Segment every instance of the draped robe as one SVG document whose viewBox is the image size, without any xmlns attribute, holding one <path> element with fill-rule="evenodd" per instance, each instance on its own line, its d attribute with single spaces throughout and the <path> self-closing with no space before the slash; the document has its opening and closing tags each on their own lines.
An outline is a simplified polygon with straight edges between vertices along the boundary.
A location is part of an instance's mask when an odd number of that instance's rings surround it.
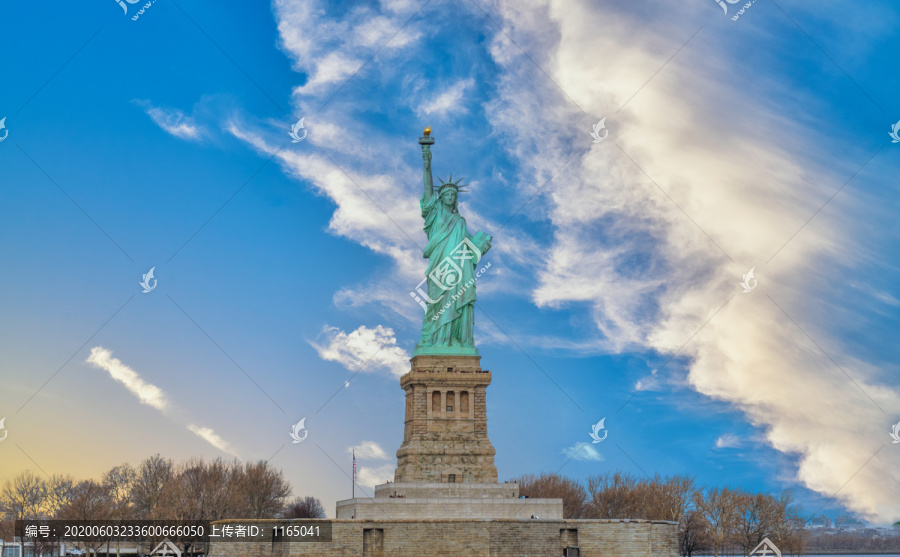
<svg viewBox="0 0 900 557">
<path fill-rule="evenodd" d="M 425 231 L 429 241 L 422 255 L 430 260 L 426 272 L 428 297 L 419 347 L 435 346 L 440 347 L 474 347 L 474 337 L 475 268 L 480 254 L 471 249 L 473 237 L 469 233 L 465 219 L 457 211 L 457 201 L 452 208 L 446 207 L 435 193 L 428 198 L 424 193 L 420 202 Z"/>
</svg>

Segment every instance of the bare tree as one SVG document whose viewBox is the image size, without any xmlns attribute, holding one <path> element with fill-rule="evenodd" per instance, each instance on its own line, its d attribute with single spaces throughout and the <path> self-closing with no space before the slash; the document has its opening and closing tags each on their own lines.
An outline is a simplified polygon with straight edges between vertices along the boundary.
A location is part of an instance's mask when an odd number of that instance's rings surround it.
<svg viewBox="0 0 900 557">
<path fill-rule="evenodd" d="M 172 461 L 161 457 L 157 454 L 144 460 L 138 467 L 132 487 L 132 495 L 134 507 L 137 516 L 143 519 L 166 518 L 166 509 L 161 508 L 160 501 L 167 486 L 174 476 L 174 465 Z"/>
<path fill-rule="evenodd" d="M 637 481 L 633 475 L 617 471 L 613 475 L 607 474 L 587 477 L 587 488 L 590 498 L 586 506 L 586 518 L 616 519 L 621 518 L 640 518 L 635 511 L 634 504 Z"/>
<path fill-rule="evenodd" d="M 11 520 L 31 520 L 43 518 L 47 494 L 47 482 L 28 469 L 11 479 L 7 481 L 0 492 L 0 510 Z"/>
<path fill-rule="evenodd" d="M 792 554 L 802 554 L 805 550 L 807 540 L 804 529 L 805 521 L 801 516 L 802 509 L 794 503 L 791 490 L 785 490 L 777 497 L 772 498 L 772 540 L 784 552 Z"/>
<path fill-rule="evenodd" d="M 323 506 L 320 500 L 311 496 L 304 497 L 296 497 L 287 504 L 282 517 L 287 519 L 304 518 L 325 518 L 326 514 Z"/>
<path fill-rule="evenodd" d="M 70 501 L 58 511 L 58 517 L 62 520 L 81 520 L 88 521 L 113 519 L 110 493 L 104 485 L 94 480 L 84 480 L 75 484 Z M 100 546 L 107 545 L 107 555 L 109 551 L 109 537 L 97 537 L 84 540 L 85 545 L 95 553 Z"/>
<path fill-rule="evenodd" d="M 656 493 L 654 500 L 654 508 L 650 518 L 680 522 L 692 504 L 693 495 L 696 491 L 694 477 L 686 475 L 675 475 L 661 479 L 657 475 L 652 482 Z"/>
<path fill-rule="evenodd" d="M 220 520 L 234 515 L 239 506 L 237 498 L 238 494 L 234 479 L 239 475 L 234 471 L 242 466 L 236 460 L 228 463 L 220 459 L 216 460 L 202 466 L 203 474 L 194 481 L 199 482 L 199 486 L 194 486 L 195 493 L 199 490 L 201 500 L 200 505 L 205 520 Z"/>
<path fill-rule="evenodd" d="M 240 501 L 239 518 L 261 519 L 270 518 L 276 518 L 282 510 L 285 502 L 291 491 L 291 487 L 281 472 L 272 468 L 263 460 L 256 463 L 247 463 L 240 469 L 240 473 L 235 475 L 233 482 L 238 491 Z"/>
<path fill-rule="evenodd" d="M 745 494 L 741 491 L 728 488 L 709 487 L 705 492 L 696 492 L 694 498 L 695 509 L 706 522 L 709 541 L 716 557 L 720 554 L 733 538 L 740 517 L 738 504 L 740 499 Z"/>
<path fill-rule="evenodd" d="M 682 518 L 679 524 L 679 548 L 682 555 L 687 557 L 691 557 L 694 552 L 703 551 L 708 548 L 708 526 L 701 514 L 693 510 L 688 510 Z"/>
<path fill-rule="evenodd" d="M 587 492 L 582 484 L 575 480 L 552 473 L 543 473 L 539 476 L 525 475 L 513 480 L 518 484 L 520 495 L 536 498 L 559 498 L 563 500 L 563 518 L 579 518 L 583 516 Z"/>
<path fill-rule="evenodd" d="M 774 498 L 766 494 L 756 494 L 742 493 L 737 497 L 738 513 L 735 536 L 736 543 L 743 549 L 746 556 L 767 537 L 773 534 L 778 514 L 777 504 Z"/>
<path fill-rule="evenodd" d="M 11 526 L 17 520 L 32 520 L 42 518 L 46 498 L 47 486 L 44 480 L 29 470 L 25 470 L 12 479 L 7 481 L 0 492 L 0 511 Z M 20 544 L 20 554 L 24 553 L 24 544 Z"/>
<path fill-rule="evenodd" d="M 112 513 L 116 519 L 122 520 L 133 517 L 133 500 L 132 493 L 134 485 L 137 480 L 137 471 L 129 464 L 125 463 L 114 467 L 105 473 L 102 479 L 102 483 L 109 494 L 110 501 L 112 505 Z"/>
<path fill-rule="evenodd" d="M 129 464 L 125 463 L 114 467 L 105 473 L 102 479 L 102 484 L 108 493 L 110 508 L 110 518 L 117 520 L 125 520 L 134 517 L 134 507 L 132 497 L 132 492 L 137 476 L 136 470 Z M 120 555 L 121 550 L 119 537 L 116 541 L 116 556 Z"/>
</svg>

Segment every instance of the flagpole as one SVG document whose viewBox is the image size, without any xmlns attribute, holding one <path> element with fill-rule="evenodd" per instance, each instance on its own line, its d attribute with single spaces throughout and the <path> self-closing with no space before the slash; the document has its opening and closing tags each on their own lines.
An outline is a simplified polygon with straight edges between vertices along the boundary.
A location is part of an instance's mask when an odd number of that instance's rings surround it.
<svg viewBox="0 0 900 557">
<path fill-rule="evenodd" d="M 355 491 L 356 471 L 356 467 L 355 450 L 353 450 L 353 467 L 352 488 L 352 498 L 356 499 L 355 498 Z"/>
</svg>

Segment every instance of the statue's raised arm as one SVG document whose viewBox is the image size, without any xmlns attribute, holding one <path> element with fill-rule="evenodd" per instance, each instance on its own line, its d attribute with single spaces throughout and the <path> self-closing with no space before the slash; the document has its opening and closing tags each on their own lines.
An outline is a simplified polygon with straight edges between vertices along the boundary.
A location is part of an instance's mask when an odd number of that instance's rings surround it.
<svg viewBox="0 0 900 557">
<path fill-rule="evenodd" d="M 434 141 L 430 136 L 431 131 L 430 127 L 424 130 L 424 137 L 420 139 L 420 143 L 422 146 L 422 155 L 424 163 L 424 175 L 423 179 L 424 183 L 424 196 L 426 200 L 432 198 L 434 189 L 433 186 L 433 180 L 431 168 L 432 154 L 430 148 Z"/>
</svg>

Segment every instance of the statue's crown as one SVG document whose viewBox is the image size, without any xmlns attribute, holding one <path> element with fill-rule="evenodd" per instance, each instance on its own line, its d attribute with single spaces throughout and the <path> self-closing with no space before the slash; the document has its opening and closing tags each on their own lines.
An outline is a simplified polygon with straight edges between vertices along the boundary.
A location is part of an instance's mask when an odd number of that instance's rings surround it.
<svg viewBox="0 0 900 557">
<path fill-rule="evenodd" d="M 444 189 L 449 187 L 455 189 L 459 193 L 465 193 L 469 190 L 463 189 L 469 185 L 467 184 L 461 184 L 462 179 L 458 179 L 457 181 L 452 181 L 452 175 L 451 173 L 449 180 L 445 181 L 439 177 L 438 178 L 442 185 L 434 187 L 436 190 L 439 196 Z"/>
</svg>

